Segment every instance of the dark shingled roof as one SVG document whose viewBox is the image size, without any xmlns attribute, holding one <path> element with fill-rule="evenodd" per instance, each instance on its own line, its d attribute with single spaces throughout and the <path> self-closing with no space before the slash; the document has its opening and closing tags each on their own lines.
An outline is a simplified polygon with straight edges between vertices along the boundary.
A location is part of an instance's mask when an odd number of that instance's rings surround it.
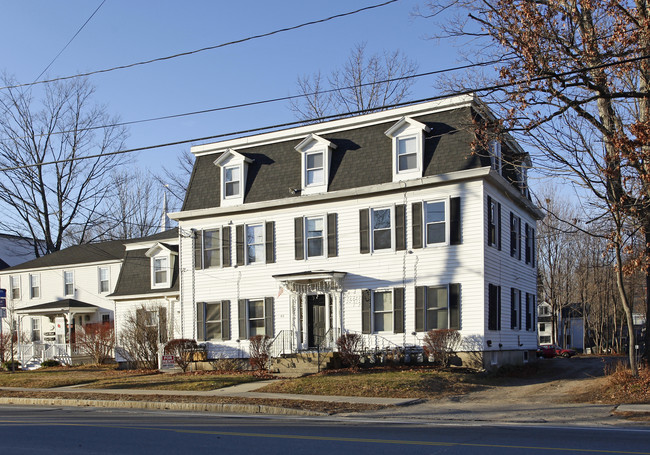
<svg viewBox="0 0 650 455">
<path fill-rule="evenodd" d="M 3 272 L 36 268 L 51 267 L 70 265 L 77 265 L 88 263 L 112 260 L 121 260 L 124 256 L 124 245 L 128 243 L 147 241 L 167 240 L 178 237 L 178 229 L 176 228 L 138 239 L 122 240 L 116 240 L 101 242 L 76 245 L 9 268 L 3 269 Z"/>
<path fill-rule="evenodd" d="M 61 309 L 65 310 L 84 309 L 100 308 L 96 305 L 95 305 L 74 299 L 64 299 L 56 301 L 50 302 L 17 309 L 16 311 L 28 313 L 29 312 L 41 312 L 49 310 L 56 310 Z"/>
<path fill-rule="evenodd" d="M 329 191 L 334 191 L 392 182 L 392 141 L 384 133 L 399 120 L 392 119 L 380 124 L 356 128 L 320 136 L 336 144 L 337 148 L 332 151 Z M 490 165 L 489 158 L 472 154 L 470 145 L 474 138 L 473 127 L 474 112 L 469 106 L 458 109 L 411 117 L 425 124 L 432 130 L 426 134 L 424 157 L 424 177 Z M 249 166 L 244 202 L 248 203 L 295 197 L 288 188 L 301 188 L 300 154 L 293 148 L 303 140 L 299 139 L 237 150 L 243 155 L 254 160 Z M 213 164 L 219 154 L 209 154 L 197 157 L 182 211 L 216 207 L 220 206 L 220 178 L 219 167 Z"/>
<path fill-rule="evenodd" d="M 174 262 L 174 266 L 170 288 L 151 288 L 151 259 L 144 254 L 149 248 L 144 249 L 132 250 L 126 252 L 125 260 L 120 272 L 114 292 L 108 297 L 121 297 L 135 295 L 158 294 L 179 291 L 178 264 L 178 257 Z M 173 252 L 179 249 L 174 245 L 167 245 Z"/>
</svg>

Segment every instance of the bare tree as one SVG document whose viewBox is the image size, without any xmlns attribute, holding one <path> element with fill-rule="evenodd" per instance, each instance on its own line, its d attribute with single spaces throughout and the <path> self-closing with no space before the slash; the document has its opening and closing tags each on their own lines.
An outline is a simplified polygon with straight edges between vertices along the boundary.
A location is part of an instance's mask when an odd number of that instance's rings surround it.
<svg viewBox="0 0 650 455">
<path fill-rule="evenodd" d="M 125 159 L 120 155 L 109 155 L 123 147 L 127 130 L 118 126 L 102 126 L 116 123 L 116 119 L 109 116 L 105 107 L 92 104 L 93 88 L 83 78 L 45 85 L 42 100 L 36 101 L 29 90 L 5 89 L 0 94 L 0 166 L 3 170 L 3 177 L 0 181 L 0 203 L 3 213 L 0 229 L 19 235 L 25 235 L 34 240 L 34 253 L 38 256 L 61 249 L 68 234 L 72 232 L 79 239 L 88 240 L 88 234 L 102 218 L 106 199 L 110 193 L 110 173 Z M 4 77 L 3 85 L 13 85 L 9 77 Z"/>
<path fill-rule="evenodd" d="M 163 166 L 163 174 L 155 177 L 158 182 L 169 190 L 170 200 L 170 211 L 180 209 L 184 200 L 188 184 L 192 174 L 195 158 L 188 150 L 184 150 L 177 156 L 176 165 L 170 168 Z"/>
<path fill-rule="evenodd" d="M 366 55 L 366 42 L 356 45 L 341 68 L 335 69 L 327 79 L 328 88 L 325 84 L 324 78 L 319 71 L 312 76 L 302 76 L 297 79 L 298 92 L 305 96 L 291 101 L 291 109 L 300 120 L 307 120 L 324 116 L 338 114 L 344 115 L 350 112 L 362 110 L 377 111 L 387 109 L 391 105 L 404 100 L 408 95 L 413 82 L 412 76 L 417 72 L 417 64 L 409 59 L 400 51 L 389 52 L 385 51 L 381 54 Z"/>
<path fill-rule="evenodd" d="M 442 0 L 428 3 L 430 15 L 448 14 L 450 7 L 459 12 L 458 19 L 441 21 L 441 37 L 455 37 L 478 52 L 466 54 L 469 61 L 479 64 L 490 59 L 497 72 L 489 81 L 493 89 L 484 91 L 485 98 L 504 121 L 486 126 L 485 130 L 526 134 L 521 138 L 541 151 L 539 163 L 552 173 L 564 175 L 582 187 L 592 200 L 591 219 L 608 218 L 610 244 L 615 253 L 618 296 L 631 332 L 632 315 L 623 275 L 623 257 L 620 253 L 626 248 L 624 231 L 634 218 L 645 232 L 647 246 L 644 259 L 637 266 L 645 266 L 650 247 L 650 172 L 648 153 L 650 149 L 650 47 L 650 6 L 643 0 L 629 0 L 614 2 L 608 0 L 536 2 L 525 0 Z M 632 332 L 628 359 L 632 369 L 637 374 Z M 470 84 L 450 85 L 452 90 L 460 87 L 467 88 Z"/>
<path fill-rule="evenodd" d="M 129 363 L 130 367 L 138 367 L 148 369 L 156 369 L 158 365 L 158 352 L 167 341 L 168 333 L 166 311 L 165 307 L 140 305 L 135 311 L 130 312 L 119 326 L 118 343 L 116 347 L 116 353 Z"/>
</svg>

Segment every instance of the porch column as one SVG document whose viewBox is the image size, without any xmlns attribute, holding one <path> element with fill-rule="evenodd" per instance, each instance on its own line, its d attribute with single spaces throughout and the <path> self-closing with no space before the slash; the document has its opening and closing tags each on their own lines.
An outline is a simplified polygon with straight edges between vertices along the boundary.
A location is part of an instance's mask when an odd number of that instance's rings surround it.
<svg viewBox="0 0 650 455">
<path fill-rule="evenodd" d="M 326 318 L 325 325 L 325 333 L 326 333 L 332 329 L 332 324 L 330 324 L 330 317 L 331 315 L 330 306 L 332 303 L 330 293 L 325 293 L 325 320 Z M 334 335 L 332 332 L 331 334 L 332 338 Z"/>
<path fill-rule="evenodd" d="M 307 328 L 308 326 L 308 317 L 307 298 L 307 294 L 300 294 L 300 303 L 302 311 L 302 317 L 300 330 L 301 332 L 301 338 L 302 342 L 300 346 L 301 349 L 306 349 L 308 344 Z"/>
</svg>

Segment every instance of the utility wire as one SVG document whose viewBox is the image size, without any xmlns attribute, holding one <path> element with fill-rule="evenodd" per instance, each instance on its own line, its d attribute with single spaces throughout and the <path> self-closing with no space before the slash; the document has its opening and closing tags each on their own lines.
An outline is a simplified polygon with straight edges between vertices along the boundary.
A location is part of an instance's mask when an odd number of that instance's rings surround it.
<svg viewBox="0 0 650 455">
<path fill-rule="evenodd" d="M 85 27 L 104 4 L 106 0 L 103 0 L 101 3 L 88 18 L 83 24 L 70 39 L 67 43 L 61 50 L 50 62 L 45 68 L 38 76 L 33 83 L 34 84 L 36 83 L 58 58 L 67 48 L 77 36 Z"/>
<path fill-rule="evenodd" d="M 107 156 L 124 154 L 202 141 L 218 139 L 226 137 L 260 132 L 295 126 L 341 118 L 351 115 L 362 114 L 375 111 L 449 98 L 455 96 L 466 95 L 481 92 L 497 90 L 527 83 L 540 81 L 582 73 L 588 71 L 649 59 L 650 55 L 644 55 L 615 62 L 611 62 L 559 73 L 534 77 L 512 82 L 497 84 L 459 91 L 453 93 L 404 102 L 353 111 L 342 114 L 337 114 L 261 127 L 209 136 L 176 141 L 160 144 L 85 156 L 36 163 L 10 167 L 0 168 L 0 172 L 12 171 L 27 168 L 62 163 L 79 160 L 94 159 Z"/>
<path fill-rule="evenodd" d="M 136 62 L 119 66 L 66 76 L 46 80 L 0 87 L 0 90 L 11 89 L 66 80 L 125 69 L 173 59 L 233 45 L 266 37 L 306 27 L 357 14 L 366 11 L 382 7 L 400 1 L 398 0 L 389 0 L 382 3 L 372 5 L 344 13 L 339 14 L 320 19 L 307 22 L 296 25 L 274 30 L 270 32 L 255 35 L 211 46 L 148 60 Z"/>
</svg>

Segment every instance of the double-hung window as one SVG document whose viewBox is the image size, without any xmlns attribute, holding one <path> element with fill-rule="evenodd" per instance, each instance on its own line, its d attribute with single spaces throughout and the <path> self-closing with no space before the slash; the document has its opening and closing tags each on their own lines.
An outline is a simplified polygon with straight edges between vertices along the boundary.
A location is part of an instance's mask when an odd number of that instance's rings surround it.
<svg viewBox="0 0 650 455">
<path fill-rule="evenodd" d="M 416 286 L 415 319 L 416 332 L 440 329 L 460 329 L 460 284 L 453 283 L 448 285 L 430 286 Z"/>
<path fill-rule="evenodd" d="M 74 294 L 74 275 L 72 271 L 64 271 L 64 295 L 66 296 L 70 296 Z"/>
<path fill-rule="evenodd" d="M 205 340 L 226 340 L 230 339 L 230 301 L 219 301 L 215 302 L 197 302 L 197 339 L 202 341 Z"/>
<path fill-rule="evenodd" d="M 99 281 L 99 293 L 105 293 L 109 292 L 110 284 L 109 271 L 109 267 L 101 267 L 98 269 Z"/>
<path fill-rule="evenodd" d="M 397 164 L 398 172 L 401 172 L 417 170 L 418 166 L 418 153 L 417 142 L 418 138 L 415 136 L 408 136 L 410 137 L 398 138 L 397 141 Z"/>
<path fill-rule="evenodd" d="M 386 249 L 391 249 L 392 245 L 391 212 L 391 208 L 384 208 L 380 209 L 374 209 L 371 211 L 372 247 L 374 251 Z"/>
<path fill-rule="evenodd" d="M 491 167 L 498 172 L 501 173 L 502 167 L 502 152 L 501 143 L 497 141 L 492 141 L 490 144 L 490 151 Z"/>
<path fill-rule="evenodd" d="M 488 195 L 487 200 L 488 221 L 487 224 L 487 241 L 489 246 L 493 246 L 500 250 L 501 250 L 501 205 Z"/>
<path fill-rule="evenodd" d="M 273 297 L 266 297 L 257 299 L 243 299 L 238 301 L 239 323 L 239 339 L 246 339 L 258 335 L 265 335 L 270 337 L 274 335 L 273 320 Z"/>
<path fill-rule="evenodd" d="M 374 332 L 393 331 L 393 306 L 392 291 L 388 290 L 389 291 L 375 291 L 373 294 Z"/>
<path fill-rule="evenodd" d="M 220 229 L 214 229 L 212 230 L 207 230 L 203 231 L 203 268 L 219 267 L 221 263 L 221 246 Z"/>
<path fill-rule="evenodd" d="M 323 217 L 309 217 L 305 219 L 305 225 L 307 244 L 307 258 L 316 257 L 320 257 L 324 255 L 324 221 Z"/>
<path fill-rule="evenodd" d="M 324 155 L 322 151 L 320 152 L 308 153 L 306 154 L 305 173 L 305 182 L 307 187 L 324 185 Z"/>
<path fill-rule="evenodd" d="M 239 197 L 240 194 L 241 170 L 240 166 L 230 166 L 224 168 L 224 190 L 225 198 Z"/>
<path fill-rule="evenodd" d="M 265 243 L 264 224 L 255 224 L 253 225 L 246 225 L 246 241 L 247 261 L 249 264 L 265 262 Z"/>
<path fill-rule="evenodd" d="M 41 340 L 41 322 L 40 318 L 36 317 L 35 318 L 31 318 L 31 322 L 32 332 L 31 341 L 34 342 L 40 342 Z"/>
<path fill-rule="evenodd" d="M 249 337 L 260 335 L 265 335 L 265 311 L 264 300 L 248 300 L 248 331 Z"/>
<path fill-rule="evenodd" d="M 20 277 L 18 276 L 11 276 L 10 278 L 11 296 L 12 300 L 19 300 L 20 298 Z"/>
<path fill-rule="evenodd" d="M 34 299 L 39 298 L 40 298 L 40 275 L 36 274 L 30 274 L 29 276 L 30 290 L 30 298 Z"/>
<path fill-rule="evenodd" d="M 426 241 L 427 245 L 439 244 L 443 244 L 447 242 L 446 227 L 446 210 L 444 201 L 439 201 L 437 202 L 427 202 L 425 206 Z"/>
<path fill-rule="evenodd" d="M 158 257 L 153 259 L 153 270 L 154 286 L 160 286 L 166 284 L 168 280 L 168 257 Z"/>
<path fill-rule="evenodd" d="M 522 306 L 521 295 L 521 291 L 515 288 L 511 288 L 511 329 L 516 330 L 521 330 L 521 314 Z"/>
<path fill-rule="evenodd" d="M 521 218 L 515 215 L 511 211 L 510 216 L 510 256 L 521 260 Z"/>
</svg>

